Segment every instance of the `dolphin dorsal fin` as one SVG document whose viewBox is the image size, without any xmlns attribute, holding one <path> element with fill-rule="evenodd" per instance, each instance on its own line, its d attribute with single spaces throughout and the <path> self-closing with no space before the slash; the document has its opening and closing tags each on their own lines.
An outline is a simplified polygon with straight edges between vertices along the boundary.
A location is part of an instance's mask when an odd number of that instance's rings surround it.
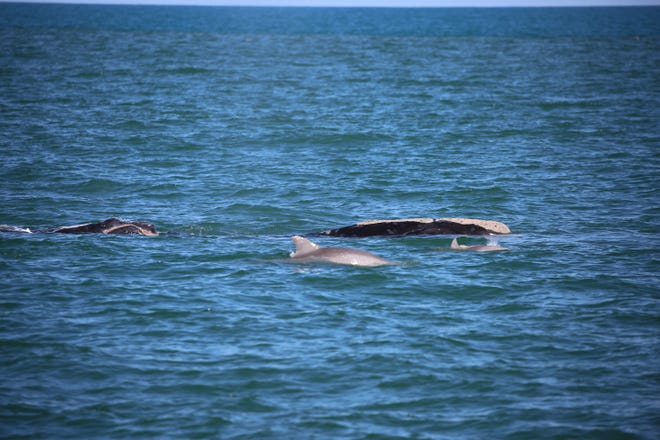
<svg viewBox="0 0 660 440">
<path fill-rule="evenodd" d="M 293 236 L 292 239 L 295 245 L 295 252 L 290 255 L 293 256 L 301 256 L 312 252 L 320 248 L 320 246 L 303 237 L 299 236 Z"/>
<path fill-rule="evenodd" d="M 459 244 L 458 243 L 457 238 L 454 238 L 451 243 L 451 249 L 456 249 L 460 248 Z"/>
</svg>

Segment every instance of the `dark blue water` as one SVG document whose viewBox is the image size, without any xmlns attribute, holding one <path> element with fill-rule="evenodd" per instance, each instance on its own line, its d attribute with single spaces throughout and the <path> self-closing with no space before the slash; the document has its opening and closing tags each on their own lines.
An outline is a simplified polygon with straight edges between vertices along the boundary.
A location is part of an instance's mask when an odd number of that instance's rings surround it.
<svg viewBox="0 0 660 440">
<path fill-rule="evenodd" d="M 373 438 L 656 439 L 660 428 L 660 296 L 658 289 L 660 214 L 660 8 L 410 9 L 199 8 L 2 4 L 0 13 L 0 224 L 37 229 L 119 217 L 153 222 L 160 231 L 176 233 L 157 237 L 0 233 L 0 438 Z M 375 268 L 285 263 L 293 246 L 288 236 L 334 228 L 370 218 L 481 217 L 505 222 L 515 233 L 499 240 L 509 253 L 446 252 L 452 237 L 318 238 L 319 245 L 356 247 L 407 264 Z"/>
</svg>

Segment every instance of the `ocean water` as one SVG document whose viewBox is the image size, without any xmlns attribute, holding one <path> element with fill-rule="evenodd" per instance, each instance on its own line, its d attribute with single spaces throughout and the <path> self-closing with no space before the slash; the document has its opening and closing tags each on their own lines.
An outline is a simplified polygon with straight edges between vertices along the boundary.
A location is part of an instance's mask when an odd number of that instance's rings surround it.
<svg viewBox="0 0 660 440">
<path fill-rule="evenodd" d="M 37 229 L 119 217 L 152 222 L 166 235 L 155 237 L 0 232 L 0 437 L 5 438 L 446 439 L 465 438 L 550 439 L 657 439 L 660 435 L 660 196 L 660 8 L 414 9 L 232 8 L 45 5 L 0 3 L 0 224 Z M 317 238 L 320 245 L 356 247 L 407 264 L 374 268 L 288 263 L 292 235 L 320 231 L 367 219 L 418 217 L 479 217 L 505 222 L 514 233 L 498 240 L 511 251 L 498 253 L 446 252 L 452 237 Z M 484 244 L 484 239 L 464 238 L 463 243 Z"/>
</svg>

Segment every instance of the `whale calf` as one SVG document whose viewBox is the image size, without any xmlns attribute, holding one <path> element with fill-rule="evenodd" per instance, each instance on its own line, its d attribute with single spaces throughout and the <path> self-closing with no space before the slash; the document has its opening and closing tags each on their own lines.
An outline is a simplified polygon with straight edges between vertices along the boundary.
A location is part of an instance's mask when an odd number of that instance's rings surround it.
<svg viewBox="0 0 660 440">
<path fill-rule="evenodd" d="M 338 247 L 330 247 L 324 248 L 301 236 L 292 236 L 291 238 L 295 246 L 295 251 L 289 255 L 294 260 L 302 262 L 322 262 L 348 265 L 373 267 L 378 266 L 396 264 L 368 252 L 355 249 Z"/>
<path fill-rule="evenodd" d="M 52 229 L 44 230 L 47 232 L 73 234 L 96 233 L 108 234 L 137 235 L 155 236 L 159 234 L 152 223 L 136 221 L 137 222 L 128 222 L 114 217 L 97 223 L 90 223 L 68 226 L 64 226 Z"/>
<path fill-rule="evenodd" d="M 467 250 L 480 252 L 501 251 L 507 251 L 510 249 L 495 244 L 481 245 L 459 245 L 457 238 L 454 238 L 451 243 L 451 250 Z"/>
<path fill-rule="evenodd" d="M 156 236 L 160 234 L 152 223 L 137 221 L 126 221 L 112 217 L 101 222 L 80 224 L 68 226 L 62 226 L 54 228 L 38 229 L 32 230 L 29 228 L 25 228 L 9 225 L 0 225 L 0 232 L 42 233 L 82 234 L 94 233 L 126 235 L 135 235 Z"/>
</svg>

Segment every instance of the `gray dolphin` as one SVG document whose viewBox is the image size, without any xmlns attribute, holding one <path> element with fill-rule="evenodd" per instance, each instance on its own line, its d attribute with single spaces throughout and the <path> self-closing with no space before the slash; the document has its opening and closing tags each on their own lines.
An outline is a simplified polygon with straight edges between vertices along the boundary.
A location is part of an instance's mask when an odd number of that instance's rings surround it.
<svg viewBox="0 0 660 440">
<path fill-rule="evenodd" d="M 480 245 L 459 245 L 457 238 L 454 238 L 451 243 L 451 250 L 467 250 L 480 252 L 501 251 L 508 251 L 509 249 L 496 244 Z"/>
<path fill-rule="evenodd" d="M 323 248 L 307 239 L 300 236 L 292 236 L 295 247 L 295 251 L 290 254 L 291 258 L 297 261 L 304 262 L 323 262 L 359 266 L 377 266 L 395 264 L 365 251 L 354 249 L 338 247 L 331 247 Z"/>
</svg>

